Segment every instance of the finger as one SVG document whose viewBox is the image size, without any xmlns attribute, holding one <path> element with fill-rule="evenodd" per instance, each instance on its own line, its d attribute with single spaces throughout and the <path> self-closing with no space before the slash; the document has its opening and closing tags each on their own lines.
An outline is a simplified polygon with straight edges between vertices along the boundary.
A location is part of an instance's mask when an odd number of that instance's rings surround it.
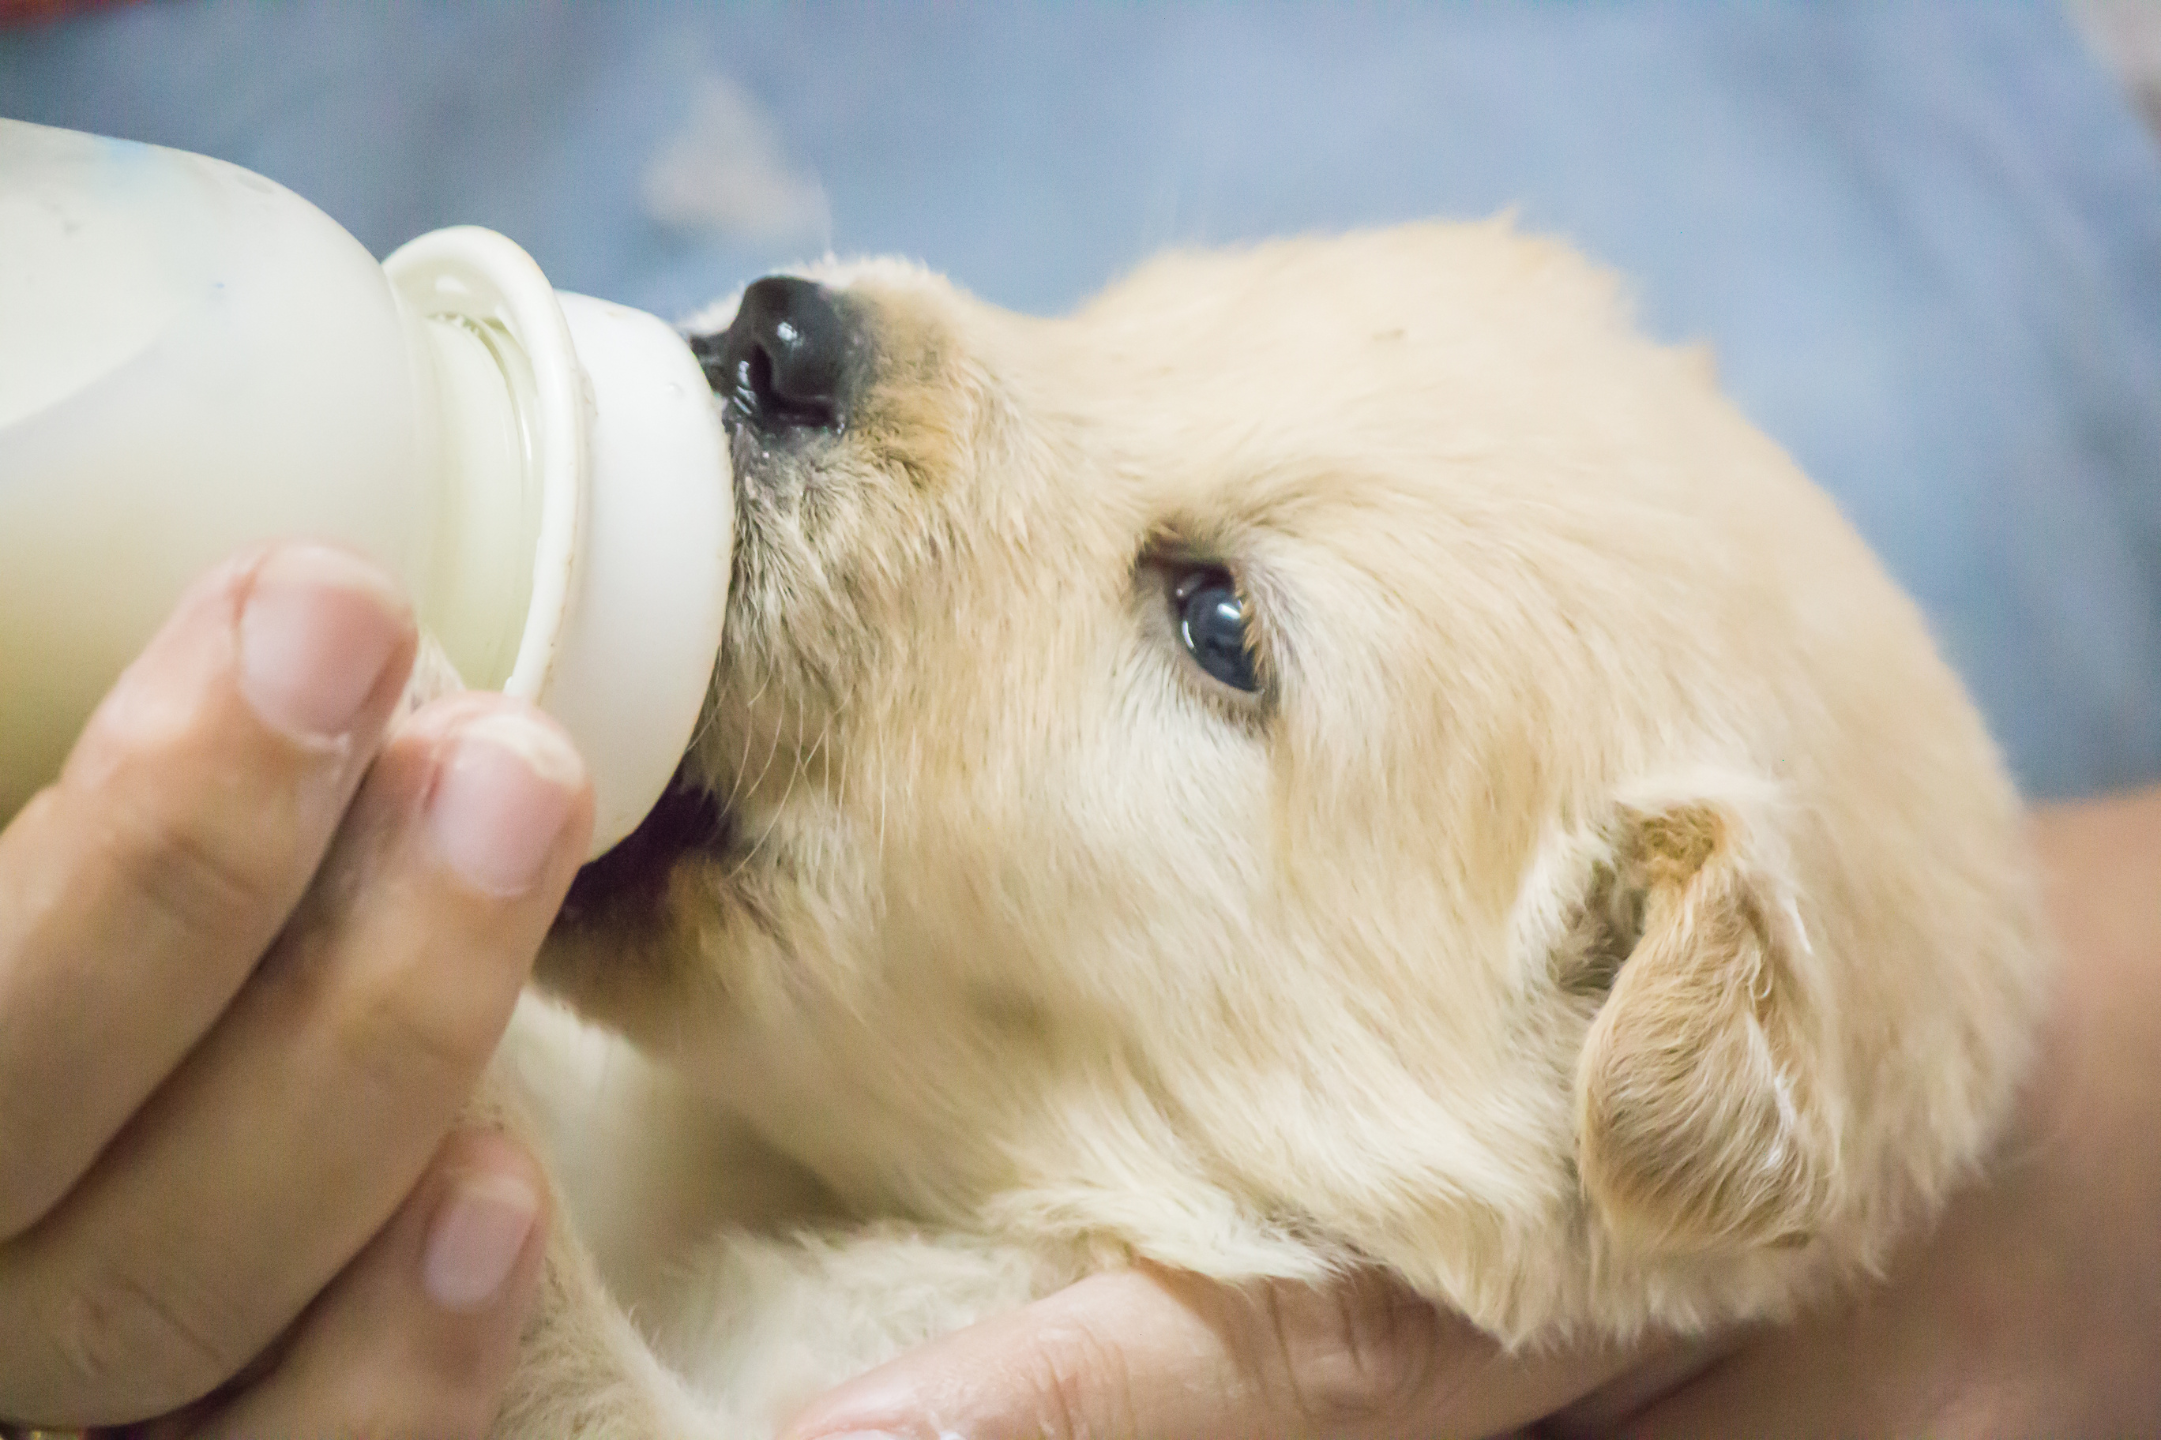
<svg viewBox="0 0 2161 1440">
<path fill-rule="evenodd" d="M 1144 1266 L 1093 1277 L 1032 1306 L 945 1337 L 819 1400 L 786 1430 L 789 1440 L 831 1440 L 878 1435 L 930 1440 L 954 1434 L 1042 1436 L 1044 1440 L 1177 1436 L 1184 1440 L 1222 1440 L 1307 1435 L 1342 1440 L 1397 1440 L 1406 1435 L 1484 1436 L 1502 1433 L 1548 1413 L 1621 1369 L 1624 1357 L 1606 1352 L 1507 1357 L 1492 1339 L 1377 1276 L 1363 1274 L 1319 1287 L 1280 1284 L 1236 1288 Z"/>
<path fill-rule="evenodd" d="M 591 791 L 574 750 L 545 716 L 498 696 L 467 696 L 422 710 L 386 743 L 320 876 L 288 928 L 226 1015 L 50 1218 L 0 1254 L 0 1396 L 35 1418 L 111 1424 L 171 1410 L 207 1392 L 268 1344 L 379 1229 L 414 1184 L 501 1035 L 539 944 L 583 853 L 591 817 Z"/>
<path fill-rule="evenodd" d="M 200 582 L 98 709 L 56 783 L 33 799 L 0 836 L 0 1137 L 0 1240 L 20 1233 L 53 1205 L 230 1001 L 308 884 L 396 701 L 415 648 L 412 618 L 387 581 L 352 557 L 317 546 L 289 546 L 250 555 Z"/>
<path fill-rule="evenodd" d="M 517 1356 L 521 1327 L 539 1286 L 546 1230 L 542 1176 L 533 1161 L 500 1135 L 464 1133 L 447 1140 L 427 1175 L 393 1220 L 304 1315 L 271 1368 L 241 1394 L 169 1433 L 199 1440 L 252 1440 L 265 1436 L 394 1436 L 414 1440 L 477 1440 L 488 1433 Z"/>
</svg>

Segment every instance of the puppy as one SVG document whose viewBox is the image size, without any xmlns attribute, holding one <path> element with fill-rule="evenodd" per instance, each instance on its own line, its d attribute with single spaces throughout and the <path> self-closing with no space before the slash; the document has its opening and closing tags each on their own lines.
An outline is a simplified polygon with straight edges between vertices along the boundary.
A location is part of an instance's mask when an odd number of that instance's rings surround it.
<svg viewBox="0 0 2161 1440">
<path fill-rule="evenodd" d="M 1639 339 L 1613 280 L 1559 246 L 1497 224 L 1422 227 L 1159 259 L 1067 319 L 1027 319 L 985 306 L 921 269 L 881 260 L 762 280 L 693 329 L 729 433 L 738 529 L 730 612 L 707 715 L 670 796 L 640 832 L 583 876 L 541 961 L 543 985 L 612 1037 L 535 1007 L 501 1066 L 539 1116 L 584 1234 L 564 1230 L 504 1433 L 765 1435 L 813 1392 L 917 1340 L 1134 1257 L 1234 1280 L 1380 1266 L 1513 1345 L 1775 1318 L 1882 1261 L 1987 1151 L 2025 1063 L 2046 971 L 2012 785 L 1922 622 L 1828 501 L 1718 394 L 1702 358 Z"/>
</svg>

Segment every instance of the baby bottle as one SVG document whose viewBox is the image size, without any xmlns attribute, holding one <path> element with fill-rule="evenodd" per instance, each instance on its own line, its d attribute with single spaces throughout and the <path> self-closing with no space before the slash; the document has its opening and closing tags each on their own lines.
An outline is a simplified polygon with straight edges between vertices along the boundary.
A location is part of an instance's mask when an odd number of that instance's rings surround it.
<svg viewBox="0 0 2161 1440">
<path fill-rule="evenodd" d="M 692 735 L 717 651 L 729 572 L 732 512 L 725 446 L 700 366 L 675 330 L 643 312 L 552 289 L 532 259 L 500 234 L 464 226 L 418 237 L 381 264 L 327 216 L 279 185 L 227 163 L 173 150 L 0 119 L 0 825 L 54 775 L 89 713 L 195 576 L 246 544 L 288 536 L 333 541 L 368 557 L 402 582 L 428 640 L 464 684 L 529 698 L 562 724 L 587 760 L 596 791 L 595 854 L 629 832 L 664 790 Z"/>
</svg>

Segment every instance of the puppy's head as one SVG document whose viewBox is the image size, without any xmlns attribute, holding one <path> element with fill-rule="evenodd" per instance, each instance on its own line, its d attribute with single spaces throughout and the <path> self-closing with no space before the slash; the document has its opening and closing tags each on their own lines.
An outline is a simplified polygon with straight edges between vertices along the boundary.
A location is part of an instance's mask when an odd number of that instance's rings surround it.
<svg viewBox="0 0 2161 1440">
<path fill-rule="evenodd" d="M 543 972 L 587 1008 L 675 1054 L 861 1203 L 1125 1247 L 1218 1273 L 1294 1273 L 1375 1258 L 1502 1332 L 1775 1309 L 1812 1274 L 1867 1260 L 1974 1155 L 2000 1114 L 2025 1035 L 2033 954 L 2007 790 L 1986 739 L 1917 620 L 1827 504 L 1715 395 L 1700 359 L 1637 340 L 1605 278 L 1557 247 L 1487 227 L 1430 227 L 1157 262 L 1070 318 L 1042 322 L 993 310 L 915 268 L 880 262 L 758 282 L 697 339 L 730 433 L 739 534 L 728 624 L 707 717 L 669 802 L 574 891 Z"/>
</svg>

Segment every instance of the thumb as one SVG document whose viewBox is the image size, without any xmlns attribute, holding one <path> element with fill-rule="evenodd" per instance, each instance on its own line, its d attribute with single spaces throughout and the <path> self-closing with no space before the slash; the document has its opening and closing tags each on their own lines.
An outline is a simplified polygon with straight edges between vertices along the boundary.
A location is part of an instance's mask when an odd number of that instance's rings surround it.
<svg viewBox="0 0 2161 1440">
<path fill-rule="evenodd" d="M 1144 1265 L 1092 1277 L 1029 1307 L 946 1336 L 825 1396 L 793 1421 L 787 1440 L 865 1440 L 879 1435 L 916 1440 L 1026 1436 L 1054 1440 L 1160 1440 L 1244 1440 L 1295 1435 L 1347 1440 L 1398 1440 L 1406 1434 L 1479 1436 L 1500 1433 L 1547 1414 L 1599 1384 L 1627 1363 L 1619 1354 L 1507 1357 L 1492 1339 L 1375 1273 L 1349 1276 L 1318 1287 L 1277 1282 L 1236 1287 Z"/>
</svg>

